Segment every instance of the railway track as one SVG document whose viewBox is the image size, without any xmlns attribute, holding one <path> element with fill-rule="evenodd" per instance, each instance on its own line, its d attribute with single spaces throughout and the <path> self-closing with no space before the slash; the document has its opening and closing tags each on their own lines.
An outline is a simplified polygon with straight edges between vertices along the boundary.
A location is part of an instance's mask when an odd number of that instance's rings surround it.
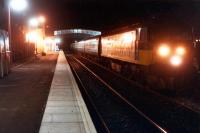
<svg viewBox="0 0 200 133">
<path fill-rule="evenodd" d="M 136 84 L 135 85 L 125 80 L 119 76 L 117 76 L 104 69 L 103 69 L 97 65 L 93 64 L 82 58 L 79 58 L 83 64 L 87 65 L 86 66 L 100 77 L 117 92 L 122 96 L 124 97 L 132 104 L 137 108 L 142 111 L 145 115 L 152 119 L 155 123 L 159 123 L 159 125 L 168 131 L 173 132 L 186 132 L 191 133 L 200 132 L 200 117 L 199 113 L 189 109 L 184 106 L 183 106 L 165 98 L 150 91 L 148 91 L 140 86 Z"/>
<path fill-rule="evenodd" d="M 88 68 L 82 63 L 73 57 L 71 56 L 67 56 L 69 63 L 81 85 L 85 92 L 91 104 L 96 112 L 97 115 L 103 124 L 106 132 L 123 133 L 131 133 L 135 132 L 146 133 L 167 132 L 160 125 L 156 123 L 137 108 L 125 98 L 117 92 L 109 85 L 102 79 Z"/>
<path fill-rule="evenodd" d="M 94 68 L 98 67 L 102 69 L 103 69 L 109 73 L 111 73 L 111 74 L 116 76 L 121 79 L 132 84 L 133 86 L 137 86 L 138 89 L 138 87 L 145 91 L 148 91 L 149 93 L 153 93 L 153 95 L 155 95 L 161 98 L 176 104 L 180 104 L 178 105 L 183 106 L 186 108 L 187 108 L 192 111 L 198 113 L 200 113 L 199 109 L 193 108 L 182 102 L 179 102 L 173 99 L 161 94 L 158 92 L 153 90 L 148 87 L 141 84 L 136 81 L 131 80 L 117 73 L 112 71 L 113 70 L 110 70 L 103 66 L 97 63 L 82 56 L 79 56 L 75 57 L 79 60 L 83 60 L 82 61 L 86 66 L 90 65 L 89 66 L 92 64 L 96 67 Z"/>
</svg>

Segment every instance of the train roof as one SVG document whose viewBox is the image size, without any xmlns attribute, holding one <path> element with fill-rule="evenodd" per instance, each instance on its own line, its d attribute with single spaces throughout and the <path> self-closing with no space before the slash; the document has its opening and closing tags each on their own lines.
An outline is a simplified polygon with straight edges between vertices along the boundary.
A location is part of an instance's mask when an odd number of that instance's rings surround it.
<svg viewBox="0 0 200 133">
<path fill-rule="evenodd" d="M 149 33 L 154 34 L 162 35 L 171 34 L 171 35 L 179 33 L 189 33 L 191 32 L 191 28 L 184 24 L 180 24 L 177 22 L 172 21 L 174 22 L 158 21 L 160 22 L 155 22 L 139 23 L 129 24 L 126 26 L 115 28 L 102 32 L 102 34 L 97 36 L 86 38 L 80 41 L 82 41 L 97 38 L 101 37 L 110 36 L 115 34 L 119 34 L 125 32 L 132 31 L 130 30 L 135 30 L 137 28 L 147 28 Z"/>
<path fill-rule="evenodd" d="M 115 30 L 109 30 L 105 32 L 104 32 L 100 35 L 87 38 L 84 39 L 78 42 L 89 40 L 92 39 L 94 39 L 106 36 L 113 35 L 119 33 L 128 32 L 126 31 L 135 30 L 137 28 L 141 28 L 142 27 L 141 24 L 137 23 L 135 24 L 133 24 L 125 26 L 118 28 L 113 29 Z"/>
<path fill-rule="evenodd" d="M 139 23 L 134 23 L 136 24 L 132 24 L 121 27 L 118 27 L 113 30 L 114 29 L 103 32 L 101 36 L 106 36 L 113 35 L 119 33 L 119 34 L 125 32 L 132 30 L 136 30 L 134 29 L 139 28 L 146 27 L 141 25 L 143 24 Z"/>
</svg>

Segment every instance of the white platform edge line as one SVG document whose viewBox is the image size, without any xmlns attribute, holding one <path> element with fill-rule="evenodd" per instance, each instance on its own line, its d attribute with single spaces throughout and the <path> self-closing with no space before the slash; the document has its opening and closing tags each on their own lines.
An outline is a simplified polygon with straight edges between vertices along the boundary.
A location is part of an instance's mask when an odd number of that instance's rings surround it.
<svg viewBox="0 0 200 133">
<path fill-rule="evenodd" d="M 76 82 L 70 67 L 69 68 L 69 64 L 67 68 L 69 70 L 70 76 L 71 81 L 72 81 L 75 94 L 78 104 L 78 105 L 80 108 L 81 116 L 83 120 L 84 125 L 86 130 L 86 133 L 97 133 L 96 129 L 94 125 L 90 115 L 89 116 L 89 112 L 85 103 L 82 97 L 82 95 Z M 61 53 L 64 55 L 65 59 L 67 58 L 65 56 L 63 52 Z M 68 61 L 66 60 L 66 61 L 68 65 Z"/>
<path fill-rule="evenodd" d="M 73 75 L 71 70 L 69 66 L 70 65 L 67 65 L 65 66 L 68 71 L 69 69 L 70 76 L 71 74 L 70 79 L 73 85 L 74 90 L 73 88 L 72 90 L 74 94 L 75 91 L 75 97 L 77 101 L 79 110 L 80 110 L 82 121 L 83 119 L 83 123 L 85 130 L 86 133 L 97 133 L 96 129 L 89 114 L 89 112 L 83 99 L 78 86 Z M 60 51 L 58 56 L 56 65 L 54 75 L 55 75 L 57 67 L 58 67 L 58 63 L 59 59 L 60 58 L 64 57 L 66 63 L 68 64 L 68 63 L 63 51 Z M 53 76 L 53 77 L 49 93 L 50 94 L 52 89 L 51 89 L 53 82 L 55 78 L 55 76 Z M 46 122 L 43 122 L 43 117 L 42 119 L 41 124 L 39 132 L 40 133 L 41 131 L 42 124 Z M 46 106 L 48 102 L 50 97 L 48 96 L 48 97 L 47 101 Z M 46 107 L 43 115 L 46 113 Z"/>
<path fill-rule="evenodd" d="M 49 100 L 50 96 L 48 95 L 47 101 L 45 106 L 44 113 L 42 117 L 42 122 L 41 120 L 40 126 L 39 133 L 41 133 L 41 129 L 44 122 L 43 123 L 44 119 L 43 121 L 44 117 L 45 113 L 46 115 L 46 110 L 47 104 Z M 60 57 L 60 51 L 57 58 L 57 59 L 55 68 L 53 77 L 50 88 L 49 93 L 50 94 L 52 89 L 51 89 L 53 82 L 55 78 L 54 74 L 55 76 L 55 74 L 58 62 L 58 60 Z"/>
</svg>

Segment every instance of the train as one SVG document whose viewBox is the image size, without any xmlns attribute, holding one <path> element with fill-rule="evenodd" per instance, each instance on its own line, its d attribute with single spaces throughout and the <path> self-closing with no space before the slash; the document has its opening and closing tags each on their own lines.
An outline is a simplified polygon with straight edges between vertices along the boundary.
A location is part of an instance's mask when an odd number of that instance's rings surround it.
<svg viewBox="0 0 200 133">
<path fill-rule="evenodd" d="M 150 27 L 138 25 L 137 26 L 133 25 L 135 26 L 130 26 L 116 30 L 97 36 L 90 38 L 85 39 L 81 41 L 71 44 L 71 47 L 74 52 L 84 55 L 89 58 L 96 60 L 105 66 L 123 75 L 128 78 L 141 81 L 145 84 L 148 84 L 155 87 L 155 84 L 157 84 L 158 88 L 174 88 L 178 86 L 180 87 L 180 82 L 186 83 L 188 79 L 193 72 L 193 68 L 192 37 L 189 31 L 182 28 L 178 29 L 174 27 L 173 28 L 165 27 Z"/>
<path fill-rule="evenodd" d="M 2 78 L 10 72 L 11 56 L 9 41 L 9 37 L 8 32 L 4 31 L 5 30 L 0 30 L 0 78 Z"/>
</svg>

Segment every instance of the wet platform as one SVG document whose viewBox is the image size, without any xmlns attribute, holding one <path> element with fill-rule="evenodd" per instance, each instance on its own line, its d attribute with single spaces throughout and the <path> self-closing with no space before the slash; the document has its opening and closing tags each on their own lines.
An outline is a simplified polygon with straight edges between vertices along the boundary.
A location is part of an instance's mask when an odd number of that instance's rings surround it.
<svg viewBox="0 0 200 133">
<path fill-rule="evenodd" d="M 61 51 L 60 50 L 53 79 L 51 86 L 45 111 L 39 132 L 42 133 L 95 133 L 96 131 L 88 111 L 82 97 L 78 87 L 72 73 L 68 63 L 63 52 Z"/>
</svg>

